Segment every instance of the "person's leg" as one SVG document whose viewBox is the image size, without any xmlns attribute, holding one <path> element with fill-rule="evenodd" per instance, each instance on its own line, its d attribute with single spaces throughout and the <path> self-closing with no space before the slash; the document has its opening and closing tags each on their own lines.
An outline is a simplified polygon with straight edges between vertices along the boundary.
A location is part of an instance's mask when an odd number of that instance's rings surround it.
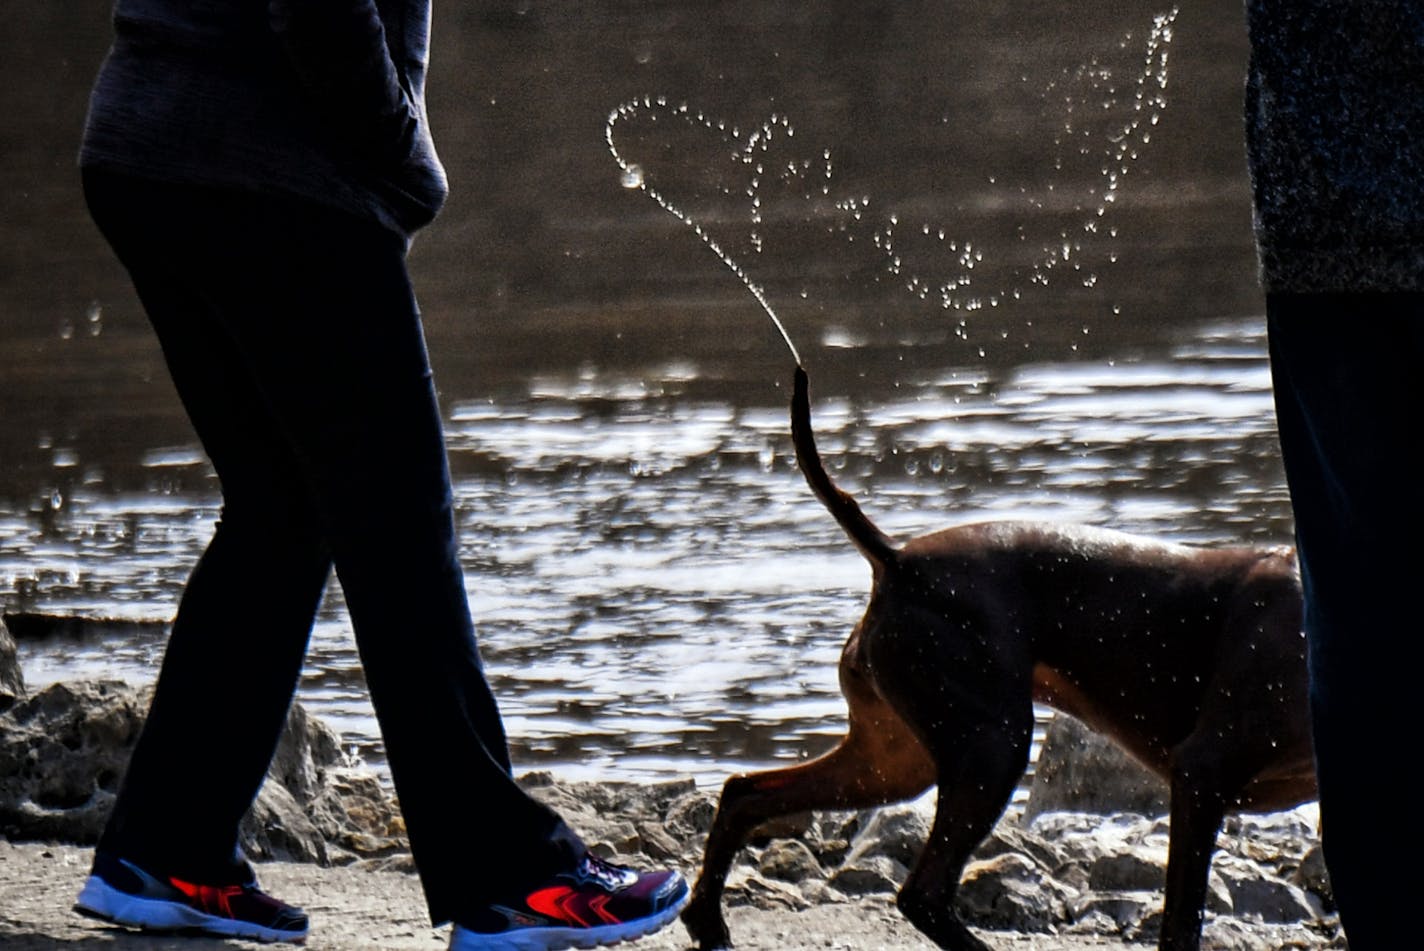
<svg viewBox="0 0 1424 951">
<path fill-rule="evenodd" d="M 1402 946 L 1406 880 L 1385 857 L 1378 817 L 1401 795 L 1401 764 L 1408 754 L 1406 710 L 1417 651 L 1419 540 L 1424 532 L 1424 503 L 1413 458 L 1424 391 L 1424 295 L 1269 295 L 1267 303 L 1270 346 L 1282 454 L 1290 490 L 1305 597 L 1312 716 L 1326 864 L 1350 946 L 1361 951 Z"/>
<path fill-rule="evenodd" d="M 403 240 L 375 226 L 305 203 L 201 190 L 166 227 L 173 264 L 214 302 L 218 324 L 267 409 L 314 507 L 342 584 L 417 863 L 435 921 L 447 920 L 576 863 L 585 847 L 557 816 L 526 794 L 513 780 L 499 711 L 481 670 L 458 555 L 443 434 L 418 311 L 405 269 Z"/>
<path fill-rule="evenodd" d="M 150 713 L 98 848 L 155 871 L 211 886 L 246 881 L 251 872 L 236 854 L 239 825 L 266 774 L 299 675 L 311 626 L 330 571 L 330 558 L 310 500 L 297 474 L 295 461 L 208 300 L 167 246 L 191 235 L 167 231 L 162 192 L 136 194 L 124 181 L 89 175 L 86 191 L 95 218 L 129 272 L 162 346 L 175 386 L 220 480 L 224 504 L 213 538 L 187 583 L 172 628 Z"/>
</svg>

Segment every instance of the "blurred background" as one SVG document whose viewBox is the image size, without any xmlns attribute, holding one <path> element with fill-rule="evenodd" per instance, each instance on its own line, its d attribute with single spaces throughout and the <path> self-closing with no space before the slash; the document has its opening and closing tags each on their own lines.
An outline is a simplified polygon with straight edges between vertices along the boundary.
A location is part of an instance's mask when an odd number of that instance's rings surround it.
<svg viewBox="0 0 1424 951">
<path fill-rule="evenodd" d="M 428 108 L 453 191 L 443 215 L 416 240 L 411 259 L 447 420 L 471 601 L 519 763 L 577 776 L 722 778 L 728 770 L 815 755 L 842 729 L 834 660 L 863 603 L 870 574 L 807 492 L 792 462 L 784 408 L 792 361 L 767 314 L 780 318 L 811 374 L 817 430 L 836 476 L 887 530 L 906 535 L 984 517 L 1067 518 L 1194 543 L 1288 542 L 1291 522 L 1276 451 L 1240 116 L 1246 47 L 1241 4 L 946 2 L 479 2 L 437 3 Z M 84 212 L 74 162 L 90 83 L 108 44 L 108 5 L 0 2 L 0 171 L 0 608 L 164 621 L 217 518 L 218 489 L 182 414 L 131 288 Z M 352 747 L 379 768 L 382 760 L 338 588 L 331 586 L 300 697 L 343 730 Z M 21 644 L 30 686 L 78 675 L 152 679 L 163 636 L 156 624 L 102 640 L 48 640 Z"/>
</svg>

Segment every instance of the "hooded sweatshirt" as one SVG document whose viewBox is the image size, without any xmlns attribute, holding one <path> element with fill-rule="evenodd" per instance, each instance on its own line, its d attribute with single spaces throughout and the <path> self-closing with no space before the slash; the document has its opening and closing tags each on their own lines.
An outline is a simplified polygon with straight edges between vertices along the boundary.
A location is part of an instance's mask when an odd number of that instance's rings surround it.
<svg viewBox="0 0 1424 951">
<path fill-rule="evenodd" d="M 446 178 L 431 141 L 424 102 L 431 0 L 115 0 L 114 41 L 93 88 L 80 155 L 80 166 L 102 168 L 165 182 L 242 189 L 314 201 L 374 222 L 407 236 L 434 218 L 447 194 Z"/>
</svg>

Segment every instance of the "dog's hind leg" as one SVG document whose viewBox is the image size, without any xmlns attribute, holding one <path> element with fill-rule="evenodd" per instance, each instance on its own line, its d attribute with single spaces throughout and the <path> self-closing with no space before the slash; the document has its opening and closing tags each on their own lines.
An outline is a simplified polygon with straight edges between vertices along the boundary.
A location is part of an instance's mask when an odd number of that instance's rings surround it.
<svg viewBox="0 0 1424 951">
<path fill-rule="evenodd" d="M 940 947 L 960 951 L 987 951 L 987 946 L 971 933 L 953 907 L 963 871 L 973 850 L 990 833 L 1008 803 L 1028 763 L 1033 718 L 1031 701 L 1025 696 L 1019 714 L 1000 707 L 1000 714 L 990 719 L 976 719 L 973 724 L 956 723 L 951 737 L 942 725 L 932 742 L 939 768 L 936 816 L 928 839 L 897 899 L 897 904 L 905 917 Z"/>
<path fill-rule="evenodd" d="M 793 767 L 735 776 L 726 781 L 706 847 L 702 868 L 690 902 L 681 918 L 695 941 L 704 949 L 730 946 L 730 937 L 721 912 L 722 889 L 733 859 L 757 826 L 769 819 L 814 809 L 849 809 L 864 808 L 910 798 L 928 789 L 935 779 L 935 767 L 920 742 L 903 721 L 877 694 L 848 649 L 841 666 L 841 685 L 849 705 L 849 731 L 837 747 L 813 761 Z"/>
<path fill-rule="evenodd" d="M 881 590 L 887 606 L 873 615 L 880 623 L 866 628 L 865 651 L 880 691 L 917 734 L 935 764 L 938 806 L 929 837 L 898 896 L 897 904 L 907 919 L 942 948 L 978 951 L 987 947 L 969 931 L 953 907 L 963 870 L 976 846 L 992 831 L 1028 765 L 1033 727 L 1033 662 L 1029 639 L 992 621 L 1012 614 L 984 586 L 959 597 L 929 597 L 912 587 L 917 578 L 887 579 Z"/>
</svg>

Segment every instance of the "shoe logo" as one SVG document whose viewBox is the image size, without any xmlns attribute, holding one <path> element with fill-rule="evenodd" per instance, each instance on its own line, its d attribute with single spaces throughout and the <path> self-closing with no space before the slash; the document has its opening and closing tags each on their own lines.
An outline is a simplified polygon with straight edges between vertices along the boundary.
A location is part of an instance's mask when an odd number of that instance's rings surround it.
<svg viewBox="0 0 1424 951">
<path fill-rule="evenodd" d="M 619 918 L 605 908 L 612 896 L 604 895 L 589 897 L 568 886 L 556 886 L 533 892 L 524 900 L 531 909 L 552 919 L 584 927 L 594 927 L 598 922 L 595 918 L 609 924 L 621 923 Z"/>
<path fill-rule="evenodd" d="M 237 918 L 231 906 L 231 899 L 244 891 L 243 886 L 210 886 L 191 883 L 175 878 L 169 877 L 169 883 L 186 896 L 201 910 L 211 914 L 218 914 L 227 918 Z"/>
</svg>

